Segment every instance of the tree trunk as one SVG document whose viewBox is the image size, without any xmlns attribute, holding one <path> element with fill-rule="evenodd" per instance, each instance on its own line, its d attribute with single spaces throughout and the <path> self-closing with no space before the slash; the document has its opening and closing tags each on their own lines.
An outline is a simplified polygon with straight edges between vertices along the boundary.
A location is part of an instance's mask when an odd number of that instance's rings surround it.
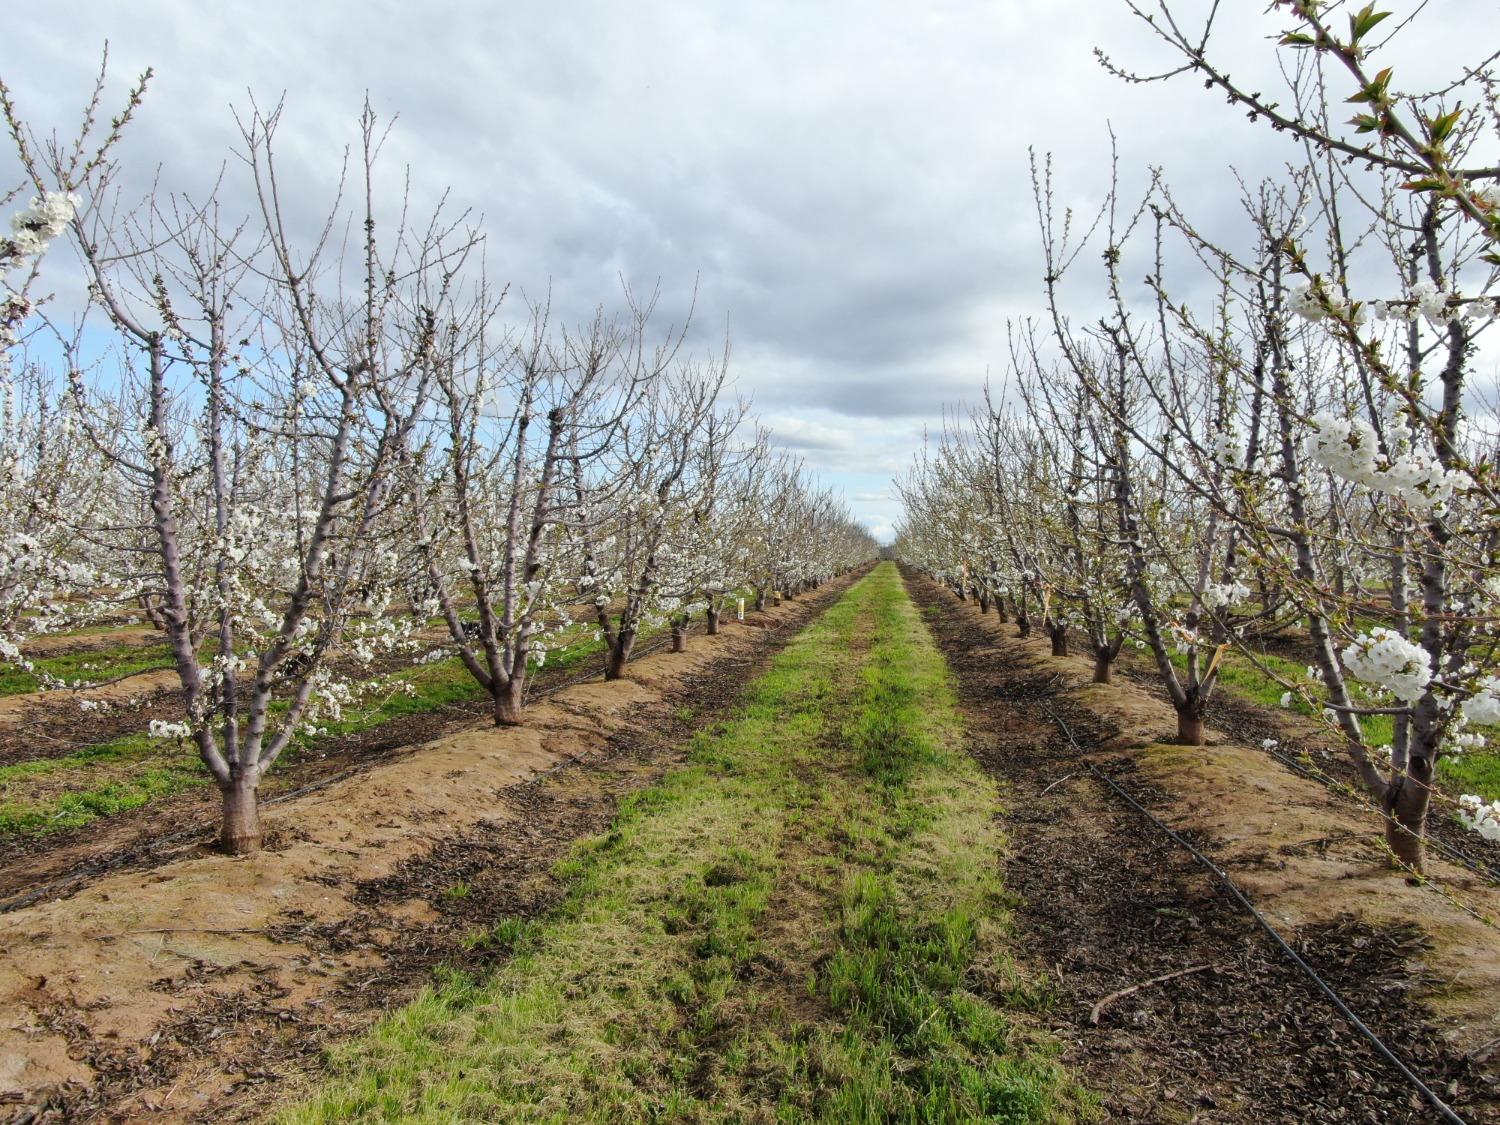
<svg viewBox="0 0 1500 1125">
<path fill-rule="evenodd" d="M 685 625 L 674 623 L 671 630 L 671 651 L 674 653 L 681 653 L 685 651 L 687 630 Z"/>
<path fill-rule="evenodd" d="M 635 637 L 635 629 L 621 630 L 608 654 L 605 670 L 605 680 L 617 680 L 621 677 L 628 662 Z"/>
<path fill-rule="evenodd" d="M 981 590 L 979 594 L 979 606 L 981 614 L 988 614 L 990 607 L 990 596 L 987 590 Z"/>
<path fill-rule="evenodd" d="M 509 726 L 520 725 L 522 721 L 523 697 L 524 683 L 520 677 L 512 676 L 508 683 L 500 689 L 494 699 L 493 714 L 495 726 Z"/>
<path fill-rule="evenodd" d="M 754 610 L 758 612 L 764 612 L 766 608 L 766 591 L 758 589 L 756 593 L 754 604 Z"/>
<path fill-rule="evenodd" d="M 1066 657 L 1068 653 L 1068 634 L 1066 625 L 1048 627 L 1048 632 L 1051 642 L 1051 654 L 1055 657 Z"/>
<path fill-rule="evenodd" d="M 1392 783 L 1384 802 L 1388 816 L 1385 830 L 1387 843 L 1399 861 L 1416 873 L 1423 873 L 1425 853 L 1425 828 L 1430 799 L 1433 770 L 1429 759 L 1413 757 L 1409 763 L 1406 775 L 1397 777 Z"/>
<path fill-rule="evenodd" d="M 222 813 L 220 847 L 230 855 L 245 855 L 257 853 L 261 848 L 262 836 L 258 815 L 258 794 L 256 785 L 240 773 L 239 767 L 231 767 L 235 772 L 229 785 L 222 787 Z"/>
<path fill-rule="evenodd" d="M 719 631 L 720 615 L 720 609 L 715 605 L 711 604 L 707 610 L 707 624 L 706 629 L 707 635 L 717 635 Z"/>
<path fill-rule="evenodd" d="M 1093 677 L 1092 682 L 1096 684 L 1108 684 L 1112 682 L 1112 668 L 1114 656 L 1106 650 L 1102 651 L 1096 651 Z"/>
<path fill-rule="evenodd" d="M 1008 616 L 1005 597 L 1002 595 L 997 597 L 995 603 L 999 621 L 1003 624 L 1008 622 Z"/>
<path fill-rule="evenodd" d="M 1025 638 L 1029 637 L 1031 630 L 1031 625 L 1029 615 L 1019 611 L 1016 616 L 1017 634 L 1020 638 Z"/>
<path fill-rule="evenodd" d="M 1190 710 L 1184 711 L 1177 711 L 1178 728 L 1176 741 L 1180 744 L 1191 746 L 1205 746 L 1206 738 L 1203 716 Z"/>
</svg>

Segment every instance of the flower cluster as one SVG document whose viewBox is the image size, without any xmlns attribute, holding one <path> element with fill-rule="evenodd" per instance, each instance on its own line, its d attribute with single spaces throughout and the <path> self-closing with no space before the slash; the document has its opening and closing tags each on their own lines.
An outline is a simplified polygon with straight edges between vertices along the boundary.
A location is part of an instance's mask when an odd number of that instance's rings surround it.
<svg viewBox="0 0 1500 1125">
<path fill-rule="evenodd" d="M 1205 587 L 1202 598 L 1204 606 L 1211 611 L 1236 605 L 1248 598 L 1251 592 L 1249 587 L 1236 579 L 1224 584 L 1209 584 Z"/>
<path fill-rule="evenodd" d="M 1313 322 L 1319 321 L 1331 314 L 1346 317 L 1354 314 L 1358 323 L 1357 312 L 1338 298 L 1331 296 L 1327 291 L 1321 278 L 1312 283 L 1304 284 L 1289 291 L 1287 302 L 1288 308 L 1296 315 Z"/>
<path fill-rule="evenodd" d="M 1217 433 L 1212 440 L 1211 454 L 1216 463 L 1230 469 L 1245 469 L 1247 459 L 1247 449 L 1244 442 L 1233 428 L 1227 428 Z"/>
<path fill-rule="evenodd" d="M 1341 654 L 1344 665 L 1350 674 L 1372 686 L 1389 691 L 1404 703 L 1410 703 L 1419 697 L 1427 687 L 1432 675 L 1430 659 L 1426 651 L 1394 630 L 1376 626 L 1367 634 L 1362 634 Z"/>
<path fill-rule="evenodd" d="M 156 739 L 185 738 L 190 735 L 191 729 L 187 721 L 178 721 L 174 722 L 158 719 L 151 719 L 149 725 L 149 737 Z"/>
<path fill-rule="evenodd" d="M 1486 804 L 1481 797 L 1474 795 L 1464 795 L 1459 798 L 1459 818 L 1467 827 L 1481 835 L 1484 839 L 1495 842 L 1500 842 L 1500 799 Z"/>
<path fill-rule="evenodd" d="M 1495 315 L 1495 301 L 1491 298 L 1476 298 L 1467 300 L 1439 289 L 1431 281 L 1421 281 L 1413 286 L 1410 301 L 1372 301 L 1370 307 L 1376 320 L 1414 323 L 1423 317 L 1433 326 L 1441 326 L 1456 321 L 1486 320 Z"/>
<path fill-rule="evenodd" d="M 33 197 L 29 207 L 12 216 L 8 254 L 0 254 L 0 258 L 34 256 L 42 254 L 52 240 L 65 230 L 76 214 L 77 197 L 67 193 L 49 192 L 40 197 Z"/>
<path fill-rule="evenodd" d="M 1463 702 L 1460 708 L 1462 716 L 1469 724 L 1488 725 L 1500 724 L 1500 679 L 1490 678 L 1480 684 L 1473 696 Z"/>
<path fill-rule="evenodd" d="M 1389 458 L 1379 451 L 1377 438 L 1373 428 L 1360 419 L 1341 419 L 1323 412 L 1310 419 L 1314 431 L 1307 440 L 1307 453 L 1310 459 L 1344 479 L 1400 498 L 1413 507 L 1426 508 L 1448 503 L 1458 483 L 1458 474 L 1445 469 L 1436 459 L 1413 450 Z"/>
</svg>

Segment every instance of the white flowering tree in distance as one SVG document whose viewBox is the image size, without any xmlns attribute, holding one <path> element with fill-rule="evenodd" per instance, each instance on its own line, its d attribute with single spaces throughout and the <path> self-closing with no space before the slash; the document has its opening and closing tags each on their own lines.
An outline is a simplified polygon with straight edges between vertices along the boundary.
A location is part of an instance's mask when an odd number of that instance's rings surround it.
<svg viewBox="0 0 1500 1125">
<path fill-rule="evenodd" d="M 183 720 L 157 723 L 153 734 L 190 739 L 223 793 L 222 845 L 231 852 L 255 851 L 261 840 L 257 798 L 260 781 L 297 735 L 350 700 L 370 659 L 400 638 L 387 613 L 393 554 L 382 541 L 399 451 L 427 393 L 435 327 L 454 273 L 473 240 L 434 223 L 423 231 L 397 230 L 386 247 L 376 240 L 374 160 L 380 137 L 368 111 L 363 121 L 359 190 L 364 237 L 347 261 L 330 253 L 328 235 L 300 253 L 286 230 L 273 150 L 278 113 L 254 113 L 243 123 L 243 160 L 260 210 L 253 220 L 225 221 L 216 198 L 192 199 L 155 190 L 137 207 L 121 208 L 117 166 L 109 152 L 140 99 L 144 81 L 104 137 L 94 136 L 98 89 L 75 145 L 40 144 L 8 98 L 4 108 L 21 163 L 41 199 L 68 199 L 70 240 L 88 283 L 87 303 L 69 327 L 53 319 L 54 345 L 65 355 L 78 422 L 107 468 L 100 486 L 137 499 L 146 550 L 122 550 L 114 560 L 129 583 L 152 589 L 182 688 Z M 104 352 L 90 346 L 87 329 L 98 318 L 114 341 Z"/>
<path fill-rule="evenodd" d="M 1127 2 L 1200 78 L 1302 145 L 1301 160 L 1281 178 L 1243 186 L 1246 237 L 1237 243 L 1204 237 L 1157 176 L 1136 208 L 1121 212 L 1114 192 L 1082 235 L 1053 210 L 1049 168 L 1036 175 L 1052 339 L 1025 347 L 1017 381 L 1031 414 L 1033 449 L 1058 449 L 1051 468 L 1016 491 L 1035 504 L 1025 523 L 1056 534 L 1082 516 L 1080 484 L 1110 491 L 1118 519 L 1113 545 L 1099 533 L 1101 564 L 1114 557 L 1138 616 L 1131 632 L 1150 648 L 1179 717 L 1179 738 L 1202 739 L 1202 711 L 1226 648 L 1255 627 L 1303 626 L 1313 661 L 1306 677 L 1282 677 L 1288 705 L 1299 699 L 1337 731 L 1364 786 L 1384 814 L 1389 848 L 1406 868 L 1421 869 L 1426 822 L 1442 757 L 1482 744 L 1484 726 L 1500 721 L 1496 642 L 1500 536 L 1495 473 L 1500 429 L 1476 396 L 1484 336 L 1496 318 L 1500 196 L 1500 124 L 1494 72 L 1476 67 L 1433 94 L 1399 93 L 1390 68 L 1377 67 L 1387 14 L 1367 5 L 1333 25 L 1330 5 L 1283 0 L 1286 95 L 1275 101 L 1237 87 L 1206 53 L 1210 27 L 1184 28 L 1169 5 Z M 908 507 L 907 538 L 932 566 L 958 566 L 957 550 L 921 528 L 953 495 L 944 487 Z M 1107 276 L 1102 299 L 1080 302 L 1060 289 L 1086 245 L 1101 253 Z M 1458 817 L 1492 839 L 1500 832 L 1500 809 L 1463 794 L 1452 805 Z M 1337 127 L 1329 93 L 1343 83 L 1358 112 L 1347 128 Z M 1020 568 L 1056 569 L 1049 552 L 1033 550 Z"/>
<path fill-rule="evenodd" d="M 656 374 L 647 384 L 640 405 L 622 425 L 616 441 L 592 467 L 578 460 L 573 467 L 573 488 L 580 519 L 575 529 L 575 549 L 581 558 L 579 592 L 592 598 L 595 622 L 607 648 L 605 675 L 608 680 L 621 677 L 642 628 L 663 625 L 680 604 L 680 591 L 663 589 L 663 566 L 673 567 L 673 534 L 691 514 L 696 482 L 692 474 L 710 420 L 715 417 L 728 369 L 723 362 L 684 363 L 669 371 L 676 342 L 657 348 L 650 365 Z"/>
<path fill-rule="evenodd" d="M 114 498 L 95 484 L 100 464 L 81 427 L 65 386 L 50 373 L 50 366 L 29 359 L 27 343 L 38 331 L 44 264 L 53 245 L 65 241 L 77 214 L 78 196 L 29 181 L 0 193 L 0 214 L 9 211 L 9 221 L 0 231 L 0 659 L 36 671 L 20 647 L 29 636 L 84 624 L 114 605 L 106 593 L 111 577 L 87 551 L 83 528 L 108 523 L 119 513 L 102 514 Z M 0 108 L 14 119 L 10 91 L 0 82 Z M 103 139 L 103 149 L 111 147 L 118 135 Z"/>
<path fill-rule="evenodd" d="M 660 372 L 629 365 L 640 353 L 648 316 L 633 306 L 626 320 L 598 314 L 580 330 L 555 329 L 546 306 L 533 306 L 519 337 L 497 331 L 499 306 L 480 291 L 463 320 L 443 328 L 434 367 L 440 409 L 408 456 L 413 465 L 407 518 L 416 535 L 414 556 L 425 605 L 440 616 L 463 665 L 490 696 L 496 725 L 520 723 L 530 664 L 545 661 L 548 637 L 573 623 L 566 609 L 578 577 L 566 548 L 568 532 L 579 533 L 585 513 L 574 501 L 573 474 L 598 467 L 640 397 Z"/>
</svg>

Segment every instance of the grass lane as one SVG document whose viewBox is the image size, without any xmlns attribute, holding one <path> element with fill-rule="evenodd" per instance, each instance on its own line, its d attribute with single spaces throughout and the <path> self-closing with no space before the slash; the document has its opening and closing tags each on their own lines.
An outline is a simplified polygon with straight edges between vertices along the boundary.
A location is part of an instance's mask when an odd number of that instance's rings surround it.
<svg viewBox="0 0 1500 1125">
<path fill-rule="evenodd" d="M 751 686 L 737 714 L 699 734 L 686 765 L 624 803 L 610 832 L 580 844 L 556 872 L 571 888 L 561 907 L 542 920 L 502 919 L 477 938 L 514 954 L 483 981 L 451 972 L 367 1034 L 335 1051 L 324 1087 L 279 1117 L 287 1123 L 366 1121 L 1069 1121 L 1087 1105 L 1025 1013 L 1045 1007 L 1047 994 L 1022 982 L 1007 957 L 1005 899 L 997 871 L 999 794 L 960 745 L 963 733 L 943 664 L 891 563 L 860 582 L 788 647 Z"/>
</svg>

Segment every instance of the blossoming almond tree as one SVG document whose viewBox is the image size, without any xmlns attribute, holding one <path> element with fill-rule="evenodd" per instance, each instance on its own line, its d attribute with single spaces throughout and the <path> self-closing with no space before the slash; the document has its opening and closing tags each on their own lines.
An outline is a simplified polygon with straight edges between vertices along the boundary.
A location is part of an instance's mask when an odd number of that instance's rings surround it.
<svg viewBox="0 0 1500 1125">
<path fill-rule="evenodd" d="M 368 111 L 362 123 L 361 208 L 364 237 L 350 263 L 330 256 L 328 233 L 304 255 L 295 250 L 285 225 L 273 147 L 279 111 L 244 121 L 242 158 L 261 209 L 255 222 L 224 222 L 216 200 L 154 194 L 133 210 L 119 210 L 113 159 L 91 159 L 87 131 L 71 152 L 38 143 L 9 101 L 5 108 L 22 165 L 38 189 L 78 197 L 72 242 L 89 282 L 88 314 L 69 329 L 55 324 L 57 343 L 68 359 L 79 417 L 122 492 L 142 499 L 153 543 L 150 554 L 131 553 L 122 564 L 152 579 L 183 694 L 184 720 L 154 733 L 189 738 L 223 793 L 222 844 L 231 852 L 255 851 L 259 845 L 258 784 L 298 733 L 351 698 L 359 680 L 333 668 L 334 656 L 362 666 L 400 636 L 388 624 L 390 556 L 377 535 L 387 514 L 396 455 L 426 396 L 434 327 L 451 279 L 473 240 L 436 224 L 418 233 L 398 227 L 388 250 L 376 240 L 375 171 L 379 135 Z M 105 354 L 89 349 L 84 327 L 94 315 L 105 320 L 116 342 Z M 354 294 L 342 291 L 346 270 L 354 280 Z"/>
<path fill-rule="evenodd" d="M 706 427 L 715 415 L 728 370 L 723 363 L 685 364 L 668 373 L 666 362 L 655 362 L 640 405 L 624 423 L 607 459 L 588 466 L 579 457 L 573 460 L 572 486 L 580 519 L 574 535 L 582 559 L 579 590 L 592 596 L 596 623 L 607 648 L 605 678 L 618 679 L 623 673 L 642 626 L 666 624 L 666 614 L 677 607 L 676 594 L 661 590 L 662 567 L 671 551 L 670 536 L 675 524 L 692 510 L 692 469 Z"/>
<path fill-rule="evenodd" d="M 447 327 L 434 365 L 441 409 L 432 434 L 416 455 L 408 513 L 417 534 L 415 558 L 463 666 L 490 695 L 496 725 L 520 723 L 530 661 L 545 659 L 545 632 L 571 623 L 564 606 L 572 574 L 565 550 L 566 524 L 576 531 L 581 514 L 571 501 L 570 471 L 597 463 L 613 441 L 654 372 L 626 374 L 616 369 L 624 356 L 637 350 L 647 324 L 639 314 L 628 325 L 599 314 L 583 330 L 554 332 L 547 306 L 533 307 L 521 338 L 493 340 L 498 309 L 481 295 L 466 321 Z M 429 459 L 443 466 L 437 480 L 428 481 L 420 466 Z"/>
<path fill-rule="evenodd" d="M 1500 196 L 1493 57 L 1432 92 L 1402 91 L 1396 66 L 1381 66 L 1400 45 L 1387 12 L 1370 3 L 1335 23 L 1335 6 L 1310 0 L 1286 0 L 1275 7 L 1285 20 L 1281 41 L 1286 92 L 1279 104 L 1234 82 L 1208 53 L 1213 16 L 1200 28 L 1186 29 L 1168 4 L 1134 8 L 1206 83 L 1302 144 L 1303 159 L 1281 188 L 1261 188 L 1248 203 L 1257 248 L 1248 257 L 1196 237 L 1186 220 L 1176 221 L 1252 309 L 1247 331 L 1264 374 L 1269 453 L 1264 472 L 1249 468 L 1239 490 L 1242 525 L 1267 570 L 1278 571 L 1309 627 L 1316 673 L 1294 691 L 1325 709 L 1341 733 L 1366 787 L 1387 813 L 1387 840 L 1401 862 L 1420 869 L 1423 837 L 1440 759 L 1483 740 L 1473 726 L 1500 717 L 1491 702 L 1495 653 L 1495 431 L 1474 409 L 1476 342 L 1494 316 Z M 1373 745 L 1362 720 L 1389 719 L 1393 734 L 1388 746 Z M 1355 116 L 1343 124 L 1328 97 L 1342 87 Z M 1465 797 L 1459 815 L 1475 825 L 1483 802 Z"/>
</svg>

